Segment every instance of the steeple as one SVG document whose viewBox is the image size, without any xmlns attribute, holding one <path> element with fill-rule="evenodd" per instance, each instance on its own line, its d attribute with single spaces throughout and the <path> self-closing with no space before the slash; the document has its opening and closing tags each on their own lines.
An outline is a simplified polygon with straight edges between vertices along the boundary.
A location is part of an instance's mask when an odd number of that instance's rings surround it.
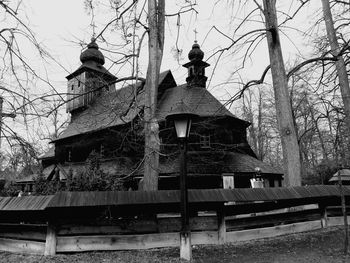
<svg viewBox="0 0 350 263">
<path fill-rule="evenodd" d="M 182 66 L 186 67 L 188 70 L 188 76 L 186 79 L 187 85 L 190 87 L 206 87 L 206 82 L 207 78 L 205 75 L 205 68 L 211 65 L 203 61 L 204 55 L 204 53 L 200 48 L 199 44 L 195 41 L 188 55 L 190 62 L 187 63 Z"/>
<path fill-rule="evenodd" d="M 104 67 L 105 59 L 96 42 L 96 38 L 92 38 L 86 49 L 80 54 L 80 60 L 82 64 L 78 69 L 66 77 L 68 81 L 67 84 L 67 97 L 68 101 L 67 106 L 67 112 L 71 113 L 73 118 L 76 113 L 81 111 L 94 102 L 96 98 L 105 93 L 115 89 L 115 84 L 116 77 L 113 75 Z"/>
</svg>

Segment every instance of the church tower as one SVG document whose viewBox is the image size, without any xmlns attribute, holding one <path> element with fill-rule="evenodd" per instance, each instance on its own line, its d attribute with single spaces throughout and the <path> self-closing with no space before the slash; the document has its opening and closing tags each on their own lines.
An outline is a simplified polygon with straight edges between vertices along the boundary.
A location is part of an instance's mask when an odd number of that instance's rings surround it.
<svg viewBox="0 0 350 263">
<path fill-rule="evenodd" d="M 205 75 L 205 68 L 211 65 L 203 61 L 204 53 L 200 48 L 199 44 L 195 41 L 188 55 L 190 62 L 187 63 L 182 66 L 186 67 L 188 70 L 188 76 L 186 80 L 188 87 L 201 87 L 205 88 L 206 86 L 206 82 L 207 78 Z"/>
<path fill-rule="evenodd" d="M 76 112 L 79 112 L 87 107 L 93 102 L 95 98 L 105 92 L 115 89 L 115 81 L 117 78 L 108 71 L 104 66 L 105 60 L 103 55 L 94 39 L 92 39 L 80 56 L 80 60 L 82 64 L 78 69 L 66 77 L 68 81 L 67 84 L 67 106 L 66 111 L 72 114 L 72 118 Z"/>
</svg>

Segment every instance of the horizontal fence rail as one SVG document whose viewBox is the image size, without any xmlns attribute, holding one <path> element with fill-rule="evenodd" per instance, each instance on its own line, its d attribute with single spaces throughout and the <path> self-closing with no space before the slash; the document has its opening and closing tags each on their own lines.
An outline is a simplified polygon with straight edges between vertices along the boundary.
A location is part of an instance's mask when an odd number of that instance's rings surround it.
<svg viewBox="0 0 350 263">
<path fill-rule="evenodd" d="M 162 191 L 157 197 L 157 193 L 136 193 L 128 194 L 117 192 L 85 193 L 61 193 L 56 196 L 15 198 L 0 199 L 0 250 L 6 251 L 46 255 L 54 255 L 58 253 L 103 250 L 122 250 L 143 249 L 179 246 L 181 222 L 177 197 L 177 191 Z M 333 226 L 343 225 L 339 194 L 336 187 L 321 187 L 292 188 L 260 189 L 235 189 L 227 191 L 215 190 L 207 190 L 191 191 L 192 199 L 190 203 L 190 224 L 192 244 L 221 244 L 261 238 L 267 238 L 287 234 L 313 230 Z M 350 190 L 345 188 L 346 198 L 350 197 Z M 125 197 L 132 197 L 128 201 Z M 27 203 L 29 208 L 25 209 Z"/>
</svg>

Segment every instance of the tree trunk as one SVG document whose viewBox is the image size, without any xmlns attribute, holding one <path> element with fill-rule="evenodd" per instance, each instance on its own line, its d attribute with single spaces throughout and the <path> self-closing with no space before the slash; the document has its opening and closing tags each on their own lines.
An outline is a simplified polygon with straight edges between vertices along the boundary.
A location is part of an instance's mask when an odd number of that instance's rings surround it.
<svg viewBox="0 0 350 263">
<path fill-rule="evenodd" d="M 158 190 L 158 178 L 159 156 L 160 145 L 159 140 L 159 126 L 155 115 L 157 104 L 158 87 L 160 66 L 163 54 L 164 40 L 164 29 L 165 13 L 164 15 L 165 4 L 165 0 L 148 0 L 149 42 L 149 61 L 145 86 L 145 104 L 144 108 L 145 134 L 145 152 L 144 169 L 143 190 Z"/>
<path fill-rule="evenodd" d="M 285 176 L 284 182 L 286 186 L 294 186 L 301 185 L 301 166 L 299 148 L 296 131 L 293 120 L 292 110 L 289 98 L 287 77 L 285 71 L 278 29 L 276 10 L 275 6 L 276 2 L 275 0 L 263 0 L 264 8 L 265 21 L 267 33 L 267 41 L 268 45 L 271 68 L 275 100 L 277 120 L 282 144 Z"/>
<path fill-rule="evenodd" d="M 322 2 L 323 12 L 326 28 L 328 40 L 331 48 L 331 52 L 333 56 L 337 58 L 337 61 L 335 62 L 336 70 L 338 77 L 340 90 L 344 107 L 345 117 L 345 132 L 343 133 L 344 143 L 338 146 L 343 148 L 342 152 L 344 156 L 343 162 L 345 161 L 346 164 L 348 164 L 350 144 L 349 142 L 350 126 L 350 90 L 348 77 L 346 67 L 343 56 L 340 53 L 340 49 L 337 38 L 331 11 L 329 0 L 321 0 Z"/>
<path fill-rule="evenodd" d="M 331 12 L 329 0 L 322 0 L 323 12 L 326 28 L 328 40 L 331 48 L 332 55 L 337 57 L 336 68 L 339 80 L 339 84 L 345 112 L 345 122 L 349 135 L 350 131 L 350 90 L 348 77 L 347 73 L 346 68 L 342 54 L 339 54 L 340 50 L 337 39 Z"/>
</svg>

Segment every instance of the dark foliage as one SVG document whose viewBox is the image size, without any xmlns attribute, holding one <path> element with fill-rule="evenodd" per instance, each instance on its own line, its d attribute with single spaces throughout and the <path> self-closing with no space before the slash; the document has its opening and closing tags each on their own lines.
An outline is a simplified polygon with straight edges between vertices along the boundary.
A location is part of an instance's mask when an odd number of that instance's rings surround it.
<svg viewBox="0 0 350 263">
<path fill-rule="evenodd" d="M 85 168 L 81 170 L 74 176 L 72 170 L 69 171 L 67 179 L 65 183 L 59 180 L 58 176 L 54 176 L 54 179 L 48 182 L 43 175 L 39 175 L 35 180 L 34 185 L 34 195 L 48 195 L 53 194 L 59 191 L 111 191 L 124 190 L 122 181 L 118 178 L 113 175 L 108 174 L 104 172 L 100 169 L 100 155 L 93 151 L 89 156 L 87 160 L 87 164 Z"/>
<path fill-rule="evenodd" d="M 19 192 L 18 188 L 15 186 L 13 182 L 9 182 L 4 185 L 3 189 L 0 190 L 0 196 L 5 197 L 9 196 L 12 197 L 17 196 Z"/>
<path fill-rule="evenodd" d="M 328 161 L 323 161 L 318 165 L 315 168 L 315 169 L 309 172 L 302 178 L 303 180 L 303 185 L 327 184 L 329 180 L 336 171 L 338 171 L 338 168 L 335 161 L 327 160 Z"/>
</svg>

